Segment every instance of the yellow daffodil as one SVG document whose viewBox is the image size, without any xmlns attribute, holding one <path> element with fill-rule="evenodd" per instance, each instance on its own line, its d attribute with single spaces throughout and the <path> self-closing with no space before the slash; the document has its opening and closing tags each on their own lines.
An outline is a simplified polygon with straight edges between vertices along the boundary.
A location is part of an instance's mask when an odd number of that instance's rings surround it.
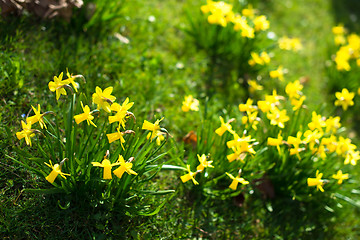
<svg viewBox="0 0 360 240">
<path fill-rule="evenodd" d="M 264 31 L 268 29 L 269 29 L 270 25 L 269 21 L 267 20 L 266 16 L 262 15 L 260 16 L 255 17 L 254 22 L 253 20 L 255 27 L 254 25 L 255 31 Z"/>
<path fill-rule="evenodd" d="M 323 128 L 326 127 L 326 119 L 319 114 L 317 114 L 314 110 L 312 113 L 312 120 L 308 125 L 308 126 L 310 129 L 311 130 L 318 129 L 319 131 L 323 131 Z"/>
<path fill-rule="evenodd" d="M 154 124 L 149 122 L 146 120 L 144 120 L 144 122 L 142 126 L 142 129 L 152 131 L 147 135 L 147 139 L 148 139 L 150 138 L 151 142 L 153 138 L 157 137 L 156 142 L 159 146 L 161 142 L 164 138 L 163 134 L 160 129 L 159 123 L 164 119 L 162 117 L 160 120 L 156 120 L 156 121 Z"/>
<path fill-rule="evenodd" d="M 274 105 L 270 102 L 268 101 L 258 101 L 257 104 L 258 108 L 264 113 L 266 113 L 270 111 Z"/>
<path fill-rule="evenodd" d="M 346 43 L 346 39 L 344 35 L 337 35 L 334 37 L 334 41 L 336 45 L 344 45 Z"/>
<path fill-rule="evenodd" d="M 222 136 L 226 131 L 230 131 L 228 132 L 233 133 L 232 126 L 229 124 L 235 119 L 230 119 L 226 124 L 221 116 L 219 116 L 220 122 L 221 122 L 221 126 L 217 129 L 215 131 L 216 134 L 220 136 Z"/>
<path fill-rule="evenodd" d="M 262 65 L 264 65 L 264 63 L 263 59 L 259 56 L 260 55 L 254 52 L 251 52 L 250 55 L 251 55 L 251 59 L 248 62 L 250 66 L 253 66 L 257 64 Z"/>
<path fill-rule="evenodd" d="M 74 116 L 75 122 L 78 124 L 86 120 L 89 126 L 90 124 L 93 125 L 94 127 L 98 127 L 91 121 L 94 119 L 94 116 L 92 116 L 92 112 L 90 110 L 89 106 L 87 105 L 86 104 L 84 108 L 84 106 L 82 102 L 81 101 L 81 106 L 83 110 L 83 113 L 79 114 Z"/>
<path fill-rule="evenodd" d="M 359 151 L 355 151 L 352 149 L 351 149 L 347 152 L 346 157 L 344 163 L 345 165 L 350 164 L 354 166 L 356 165 L 358 160 L 360 160 L 360 153 Z"/>
<path fill-rule="evenodd" d="M 336 64 L 337 70 L 342 71 L 349 71 L 351 68 L 349 62 L 349 60 L 351 56 L 351 52 L 354 51 L 349 47 L 351 46 L 342 46 L 336 53 L 335 59 L 334 60 Z"/>
<path fill-rule="evenodd" d="M 337 35 L 341 35 L 346 33 L 346 29 L 343 24 L 339 24 L 339 25 L 333 27 L 332 30 L 333 34 Z"/>
<path fill-rule="evenodd" d="M 348 107 L 349 106 L 353 106 L 354 104 L 353 99 L 356 93 L 350 92 L 345 88 L 341 90 L 343 91 L 341 92 L 336 92 L 335 95 L 337 99 L 335 102 L 335 106 L 342 106 L 343 110 L 346 111 Z"/>
<path fill-rule="evenodd" d="M 282 132 L 280 131 L 277 138 L 273 138 L 269 137 L 267 140 L 267 144 L 270 146 L 276 146 L 279 153 L 280 153 L 280 145 L 284 144 L 283 143 L 283 137 L 281 136 Z"/>
<path fill-rule="evenodd" d="M 200 163 L 197 167 L 197 171 L 203 171 L 205 167 L 206 168 L 213 168 L 215 167 L 210 164 L 214 161 L 207 161 L 208 158 L 209 157 L 204 154 L 201 155 L 201 157 L 198 153 L 197 156 Z"/>
<path fill-rule="evenodd" d="M 341 136 L 340 136 L 338 140 L 337 145 L 336 152 L 339 156 L 347 154 L 348 151 L 354 151 L 356 149 L 356 145 L 352 144 L 350 138 L 345 138 Z"/>
<path fill-rule="evenodd" d="M 68 68 L 67 70 L 66 68 L 67 72 L 66 74 L 68 78 L 65 80 L 72 84 L 73 87 L 76 93 L 78 90 L 77 91 L 78 85 L 75 81 L 76 77 L 73 76 L 69 73 Z"/>
<path fill-rule="evenodd" d="M 251 104 L 253 104 L 253 100 L 250 98 L 248 98 L 246 103 L 244 104 L 239 104 L 239 111 L 242 112 L 252 112 L 256 110 L 258 108 L 254 105 Z"/>
<path fill-rule="evenodd" d="M 21 121 L 22 126 L 23 130 L 21 131 L 16 133 L 17 138 L 20 140 L 23 138 L 25 138 L 26 144 L 31 146 L 32 145 L 31 141 L 31 137 L 33 137 L 35 136 L 34 132 L 31 128 L 31 122 L 27 123 L 26 123 L 23 121 Z"/>
<path fill-rule="evenodd" d="M 274 106 L 276 106 L 280 104 L 279 100 L 280 101 L 282 99 L 284 99 L 284 97 L 279 95 L 277 95 L 277 92 L 274 88 L 272 95 L 265 95 L 265 101 L 269 102 L 270 103 Z"/>
<path fill-rule="evenodd" d="M 249 87 L 249 91 L 250 93 L 254 93 L 255 91 L 259 91 L 263 90 L 263 86 L 259 85 L 256 81 L 257 80 L 249 80 L 248 83 Z"/>
<path fill-rule="evenodd" d="M 234 136 L 234 140 L 228 141 L 227 144 L 228 148 L 230 148 L 235 152 L 227 156 L 227 158 L 229 162 L 231 162 L 235 160 L 239 160 L 243 161 L 245 158 L 247 153 L 254 154 L 256 154 L 255 150 L 253 149 L 253 145 L 255 144 L 249 144 L 256 139 L 251 139 L 251 136 L 243 137 L 240 138 L 235 132 Z"/>
<path fill-rule="evenodd" d="M 107 134 L 107 136 L 109 143 L 111 143 L 115 141 L 120 139 L 120 143 L 123 149 L 124 149 L 123 144 L 124 142 L 125 144 L 125 139 L 123 138 L 124 134 L 123 132 L 120 132 L 120 127 L 118 127 L 117 130 L 117 132 L 113 133 Z"/>
<path fill-rule="evenodd" d="M 111 95 L 112 91 L 113 91 L 113 87 L 109 87 L 105 89 L 104 88 L 104 92 L 100 87 L 97 86 L 95 90 L 97 91 L 92 95 L 92 99 L 93 103 L 97 104 L 97 109 L 103 109 L 107 112 L 110 113 L 111 111 L 111 105 L 116 99 L 116 97 Z"/>
<path fill-rule="evenodd" d="M 322 192 L 324 192 L 324 190 L 322 186 L 323 186 L 324 182 L 325 181 L 321 179 L 323 175 L 321 172 L 320 174 L 318 169 L 316 172 L 316 178 L 307 178 L 307 182 L 308 186 L 316 186 L 318 191 L 319 189 Z"/>
<path fill-rule="evenodd" d="M 70 174 L 64 173 L 61 170 L 61 166 L 58 164 L 52 165 L 51 159 L 50 161 L 49 159 L 50 164 L 46 163 L 45 164 L 52 169 L 51 173 L 46 177 L 46 180 L 51 183 L 53 183 L 57 176 L 59 175 L 65 179 L 67 178 L 64 176 L 70 176 Z"/>
<path fill-rule="evenodd" d="M 257 126 L 260 120 L 261 119 L 257 117 L 258 111 L 255 111 L 251 113 L 247 112 L 247 116 L 243 116 L 242 118 L 242 122 L 245 126 L 246 128 L 249 127 L 250 124 L 251 126 L 254 130 L 257 130 Z"/>
<path fill-rule="evenodd" d="M 110 124 L 114 122 L 119 122 L 119 126 L 123 126 L 121 127 L 125 128 L 126 117 L 128 113 L 128 110 L 133 106 L 134 102 L 129 103 L 129 98 L 126 98 L 122 105 L 118 104 L 119 103 L 114 103 L 111 105 L 111 109 L 112 111 L 116 111 L 116 114 L 113 116 L 109 116 L 109 122 Z"/>
<path fill-rule="evenodd" d="M 44 114 L 41 114 L 40 111 L 40 104 L 38 104 L 38 108 L 36 111 L 36 108 L 32 106 L 31 106 L 33 110 L 35 115 L 32 116 L 27 118 L 26 121 L 26 122 L 31 124 L 32 125 L 36 123 L 37 122 L 39 122 L 41 129 L 43 129 L 43 127 L 47 128 L 45 122 L 44 123 L 43 118 Z"/>
<path fill-rule="evenodd" d="M 284 123 L 290 120 L 289 116 L 287 116 L 287 112 L 284 108 L 284 110 L 280 110 L 277 108 L 273 108 L 268 112 L 266 116 L 270 120 L 270 124 L 272 125 L 276 125 L 280 127 L 280 128 L 284 128 L 285 127 Z"/>
<path fill-rule="evenodd" d="M 293 111 L 297 111 L 298 110 L 302 107 L 304 102 L 306 98 L 306 96 L 302 96 L 298 99 L 294 99 L 296 98 L 291 99 L 291 105 L 293 106 L 292 110 L 293 108 Z"/>
<path fill-rule="evenodd" d="M 324 134 L 323 132 L 318 130 L 318 129 L 313 130 L 315 131 L 308 130 L 304 132 L 304 143 L 310 144 L 309 145 L 309 149 L 312 150 L 314 149 L 314 145 L 320 143 L 320 139 L 322 138 Z"/>
<path fill-rule="evenodd" d="M 302 45 L 300 39 L 298 38 L 291 38 L 284 36 L 285 37 L 281 37 L 278 41 L 279 48 L 285 50 L 292 50 L 296 52 L 302 49 Z"/>
<path fill-rule="evenodd" d="M 208 17 L 208 22 L 211 24 L 217 24 L 223 26 L 221 27 L 226 27 L 228 22 L 229 16 L 233 15 L 232 9 L 232 5 L 226 3 L 222 1 L 215 2 L 213 1 L 207 1 L 207 5 L 205 5 L 201 6 L 201 11 L 206 14 L 207 13 L 211 13 Z"/>
<path fill-rule="evenodd" d="M 237 177 L 235 177 L 231 174 L 226 172 L 227 175 L 233 180 L 232 182 L 229 186 L 230 189 L 235 190 L 236 190 L 239 183 L 243 184 L 241 185 L 245 185 L 249 184 L 249 182 L 245 180 L 246 179 L 240 177 L 240 173 Z"/>
<path fill-rule="evenodd" d="M 342 184 L 343 180 L 347 179 L 349 178 L 349 174 L 343 174 L 341 170 L 338 170 L 337 174 L 333 174 L 332 177 L 333 178 L 338 180 L 338 184 Z"/>
<path fill-rule="evenodd" d="M 300 161 L 301 158 L 299 154 L 299 152 L 303 151 L 306 149 L 304 148 L 300 148 L 300 144 L 301 144 L 304 142 L 301 140 L 302 132 L 299 131 L 296 136 L 297 137 L 289 136 L 287 142 L 288 143 L 293 145 L 293 148 L 290 149 L 290 155 L 297 155 Z"/>
<path fill-rule="evenodd" d="M 340 118 L 341 117 L 337 116 L 335 117 L 329 117 L 325 122 L 326 127 L 325 132 L 329 133 L 330 132 L 334 133 L 341 127 Z"/>
<path fill-rule="evenodd" d="M 119 167 L 115 170 L 112 172 L 119 178 L 121 178 L 124 173 L 127 172 L 130 176 L 130 174 L 134 175 L 138 175 L 137 174 L 133 169 L 132 171 L 133 164 L 130 162 L 135 158 L 130 158 L 129 162 L 125 162 L 125 161 L 122 155 L 119 155 L 118 161 L 116 162 L 120 164 L 120 167 Z"/>
<path fill-rule="evenodd" d="M 277 78 L 281 81 L 285 80 L 284 79 L 284 72 L 285 72 L 282 66 L 279 66 L 276 70 L 270 71 L 270 77 L 273 78 Z"/>
<path fill-rule="evenodd" d="M 255 141 L 255 139 L 252 139 L 250 135 L 248 136 L 239 137 L 239 135 L 235 133 L 233 133 L 234 140 L 231 140 L 227 142 L 227 147 L 230 148 L 237 146 L 240 146 L 244 143 L 242 142 L 247 142 L 247 143 Z"/>
<path fill-rule="evenodd" d="M 182 110 L 183 112 L 187 112 L 191 110 L 192 111 L 199 111 L 199 101 L 191 95 L 187 95 L 189 96 L 185 96 L 185 98 L 183 102 L 182 103 Z"/>
<path fill-rule="evenodd" d="M 120 163 L 118 162 L 112 164 L 109 160 L 105 157 L 103 161 L 101 163 L 97 162 L 91 162 L 93 166 L 98 167 L 102 167 L 103 169 L 103 179 L 112 179 L 112 177 L 111 170 L 113 166 L 120 165 Z"/>
<path fill-rule="evenodd" d="M 65 84 L 66 85 L 70 83 L 66 80 L 62 80 L 63 76 L 63 72 L 61 72 L 59 76 L 60 77 L 54 76 L 54 81 L 50 81 L 48 85 L 50 91 L 54 92 L 55 90 L 56 94 L 56 99 L 59 100 L 60 96 L 63 95 L 67 95 L 66 90 L 64 88 Z"/>
<path fill-rule="evenodd" d="M 250 3 L 247 7 L 247 8 L 242 9 L 242 12 L 241 12 L 243 16 L 251 18 L 253 18 L 258 11 L 256 8 L 255 10 L 251 4 Z"/>
<path fill-rule="evenodd" d="M 194 172 L 191 172 L 190 167 L 190 165 L 187 165 L 187 169 L 188 173 L 180 177 L 182 182 L 184 183 L 190 180 L 191 179 L 193 181 L 194 185 L 198 185 L 199 183 L 195 180 L 194 176 L 198 173 L 198 171 Z"/>
<path fill-rule="evenodd" d="M 289 82 L 286 86 L 285 91 L 289 97 L 291 99 L 296 98 L 300 98 L 300 94 L 301 96 L 302 94 L 301 90 L 303 89 L 303 85 L 301 85 L 299 80 L 297 80 L 293 82 Z"/>
<path fill-rule="evenodd" d="M 336 151 L 338 147 L 338 145 L 337 141 L 336 136 L 332 135 L 329 137 L 325 137 L 321 139 L 321 145 L 324 145 L 329 152 L 330 153 L 332 153 Z"/>
</svg>

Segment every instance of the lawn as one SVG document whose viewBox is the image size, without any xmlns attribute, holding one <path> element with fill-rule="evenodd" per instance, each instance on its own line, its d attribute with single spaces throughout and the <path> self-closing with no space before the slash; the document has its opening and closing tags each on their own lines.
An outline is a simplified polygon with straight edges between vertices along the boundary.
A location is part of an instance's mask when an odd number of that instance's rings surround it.
<svg viewBox="0 0 360 240">
<path fill-rule="evenodd" d="M 355 106 L 343 101 L 349 109 L 334 105 L 335 93 L 345 87 L 356 93 L 358 70 L 354 62 L 349 72 L 338 72 L 332 59 L 338 48 L 333 41 L 332 27 L 342 22 L 350 33 L 359 33 L 357 2 L 353 0 L 339 1 L 305 0 L 231 1 L 234 11 L 240 12 L 250 4 L 270 21 L 270 28 L 256 31 L 255 38 L 241 36 L 230 27 L 238 21 L 242 34 L 248 25 L 234 15 L 227 26 L 207 23 L 207 11 L 199 8 L 207 1 L 172 0 L 164 1 L 103 1 L 86 1 L 82 9 L 74 9 L 72 19 L 41 19 L 28 12 L 18 16 L 12 15 L 0 19 L 0 236 L 4 239 L 220 239 L 357 239 L 360 233 L 359 220 L 359 171 L 354 166 L 360 157 L 346 137 L 359 144 L 356 109 L 359 104 L 358 95 L 354 98 Z M 44 117 L 47 131 L 36 123 L 35 137 L 31 136 L 32 147 L 16 135 L 22 131 L 21 121 L 25 121 L 30 108 L 41 105 L 41 112 L 53 111 Z M 71 74 L 81 74 L 86 81 L 76 78 L 80 86 L 79 91 L 68 81 L 52 92 L 49 84 L 63 72 L 65 80 L 67 69 Z M 299 51 L 279 49 L 277 40 L 284 36 L 300 39 L 302 47 Z M 54 182 L 44 178 L 50 173 L 49 158 L 71 176 L 64 179 L 58 176 Z M 251 53 L 267 51 L 272 61 L 253 65 L 249 61 L 255 59 Z M 119 117 L 124 114 L 117 127 L 108 123 L 106 105 Z M 270 73 L 281 65 L 284 69 L 284 80 L 271 77 Z M 80 124 L 75 116 L 85 112 L 85 104 L 94 110 Z M 302 85 L 291 94 L 284 88 L 297 80 Z M 184 98 L 190 95 L 195 98 L 189 106 L 190 112 L 184 109 Z M 264 110 L 258 103 L 266 98 L 272 105 L 271 110 Z M 105 177 L 106 159 L 115 165 L 110 167 L 110 180 Z M 229 124 L 221 135 L 218 129 L 221 125 L 219 115 Z M 264 89 L 251 91 L 251 80 L 256 80 Z M 294 102 L 304 95 L 307 100 L 293 109 Z M 60 88 L 68 94 L 56 100 L 55 94 Z M 338 139 L 333 150 L 328 142 L 333 135 Z M 112 86 L 111 94 L 99 94 L 98 87 L 104 91 Z M 341 186 L 334 177 L 335 172 L 345 181 Z M 109 135 L 117 132 L 116 142 L 112 144 Z M 119 177 L 112 169 L 125 167 Z M 341 127 L 336 124 L 335 116 L 342 116 Z M 112 94 L 121 106 L 113 107 Z M 239 186 L 231 187 L 232 180 L 238 181 Z M 246 22 L 251 25 L 254 20 L 250 15 Z M 90 9 L 91 3 L 97 6 L 95 12 Z M 123 155 L 126 162 L 115 161 Z M 344 78 L 353 79 L 347 86 Z M 268 143 L 277 137 L 281 142 Z M 131 103 L 125 108 L 127 97 Z M 98 126 L 89 125 L 91 119 Z M 339 169 L 350 174 L 348 178 Z M 247 99 L 253 99 L 255 107 Z"/>
</svg>

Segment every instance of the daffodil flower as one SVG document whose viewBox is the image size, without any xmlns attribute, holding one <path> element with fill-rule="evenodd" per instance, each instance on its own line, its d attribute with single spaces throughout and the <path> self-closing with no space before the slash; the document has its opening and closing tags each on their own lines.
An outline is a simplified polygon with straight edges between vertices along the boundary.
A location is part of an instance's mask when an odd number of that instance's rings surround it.
<svg viewBox="0 0 360 240">
<path fill-rule="evenodd" d="M 151 140 L 156 137 L 158 137 L 156 140 L 157 144 L 160 145 L 161 141 L 165 139 L 164 138 L 163 134 L 160 130 L 159 122 L 163 120 L 163 118 L 159 119 L 161 120 L 156 120 L 156 122 L 154 124 L 149 122 L 146 120 L 144 120 L 144 122 L 142 126 L 142 129 L 152 131 L 147 135 L 147 139 L 149 139 L 150 137 Z"/>
<path fill-rule="evenodd" d="M 296 80 L 296 81 L 288 83 L 285 88 L 285 92 L 286 92 L 290 99 L 297 98 L 297 99 L 301 97 L 299 96 L 303 94 L 302 93 L 301 90 L 303 89 L 303 85 L 301 85 L 299 80 Z"/>
<path fill-rule="evenodd" d="M 105 89 L 104 88 L 104 92 L 100 87 L 97 86 L 95 90 L 96 92 L 92 95 L 92 99 L 93 103 L 97 104 L 97 107 L 100 111 L 100 109 L 104 109 L 106 112 L 110 113 L 111 111 L 111 105 L 116 99 L 116 97 L 111 95 L 112 91 L 113 91 L 113 87 L 109 87 Z"/>
<path fill-rule="evenodd" d="M 248 98 L 245 104 L 239 104 L 239 111 L 242 112 L 252 112 L 256 110 L 258 108 L 255 106 L 251 104 L 253 104 L 253 100 L 250 98 Z"/>
<path fill-rule="evenodd" d="M 247 8 L 242 9 L 242 12 L 241 12 L 243 16 L 251 18 L 253 18 L 258 11 L 256 8 L 255 10 L 251 4 L 250 3 L 247 7 Z"/>
<path fill-rule="evenodd" d="M 266 116 L 270 120 L 270 124 L 272 125 L 276 125 L 280 127 L 280 128 L 284 128 L 285 127 L 284 123 L 290 120 L 289 116 L 287 116 L 287 112 L 286 109 L 282 110 L 277 109 L 279 108 L 274 107 L 268 112 Z"/>
<path fill-rule="evenodd" d="M 36 108 L 32 106 L 31 106 L 33 110 L 35 115 L 27 118 L 26 121 L 26 122 L 32 124 L 30 125 L 37 123 L 35 122 L 39 122 L 41 129 L 43 129 L 43 127 L 47 128 L 45 122 L 44 123 L 43 118 L 44 114 L 41 114 L 40 111 L 40 104 L 38 104 L 38 110 L 36 110 Z"/>
<path fill-rule="evenodd" d="M 120 165 L 120 163 L 118 162 L 111 164 L 111 162 L 106 158 L 104 158 L 104 159 L 101 163 L 97 162 L 91 162 L 93 166 L 100 167 L 104 168 L 103 173 L 103 179 L 112 179 L 111 170 L 113 166 Z"/>
<path fill-rule="evenodd" d="M 54 92 L 55 90 L 56 94 L 56 99 L 59 100 L 60 96 L 63 95 L 67 95 L 66 91 L 63 87 L 69 84 L 69 81 L 65 80 L 62 80 L 63 76 L 63 72 L 61 72 L 59 76 L 60 77 L 54 76 L 54 81 L 50 81 L 48 85 L 50 90 L 50 91 Z"/>
<path fill-rule="evenodd" d="M 182 182 L 184 183 L 190 180 L 192 180 L 194 184 L 194 185 L 198 185 L 199 183 L 195 180 L 194 176 L 198 173 L 198 171 L 194 172 L 191 172 L 190 165 L 187 165 L 187 169 L 188 173 L 180 177 Z"/>
<path fill-rule="evenodd" d="M 253 20 L 255 27 L 254 25 L 255 31 L 264 31 L 268 29 L 269 29 L 270 25 L 270 23 L 267 19 L 266 16 L 262 15 L 261 16 L 257 16 L 254 20 L 254 22 Z"/>
<path fill-rule="evenodd" d="M 199 111 L 199 101 L 191 95 L 187 95 L 189 96 L 185 96 L 185 98 L 183 102 L 182 103 L 182 111 L 187 112 L 191 110 L 192 111 Z"/>
<path fill-rule="evenodd" d="M 279 66 L 278 69 L 271 71 L 270 70 L 270 74 L 269 72 L 271 78 L 277 78 L 281 81 L 285 80 L 284 79 L 284 75 L 283 77 L 285 71 L 284 70 L 282 66 Z"/>
<path fill-rule="evenodd" d="M 120 167 L 119 167 L 115 170 L 112 172 L 119 178 L 121 178 L 124 173 L 127 172 L 130 176 L 130 174 L 137 175 L 137 173 L 131 169 L 133 166 L 134 165 L 130 162 L 135 158 L 130 158 L 129 162 L 125 162 L 125 161 L 122 155 L 119 155 L 119 157 L 117 161 L 118 164 L 119 162 Z"/>
<path fill-rule="evenodd" d="M 319 131 L 323 131 L 322 127 L 326 127 L 326 125 L 325 118 L 318 114 L 314 111 L 312 113 L 312 120 L 308 125 L 308 126 L 310 129 L 311 130 L 318 129 Z"/>
<path fill-rule="evenodd" d="M 341 90 L 343 91 L 341 92 L 336 92 L 335 95 L 337 99 L 335 102 L 335 106 L 342 106 L 343 110 L 346 111 L 349 106 L 353 106 L 354 104 L 353 99 L 356 93 L 350 92 L 345 88 Z"/>
<path fill-rule="evenodd" d="M 277 138 L 273 138 L 269 137 L 267 140 L 267 144 L 270 146 L 276 146 L 279 153 L 280 153 L 280 145 L 284 144 L 283 143 L 283 137 L 281 136 L 282 132 L 280 131 Z"/>
<path fill-rule="evenodd" d="M 250 93 L 254 93 L 255 91 L 259 91 L 263 90 L 263 86 L 259 85 L 256 81 L 257 80 L 248 80 L 249 90 Z"/>
<path fill-rule="evenodd" d="M 303 105 L 304 100 L 305 102 L 306 96 L 302 96 L 298 99 L 294 99 L 296 98 L 291 99 L 291 104 L 293 107 L 293 111 L 295 111 L 299 110 Z"/>
<path fill-rule="evenodd" d="M 324 190 L 322 186 L 323 186 L 324 182 L 325 181 L 321 179 L 323 175 L 323 173 L 319 173 L 319 170 L 317 170 L 316 173 L 316 178 L 307 178 L 307 182 L 308 186 L 316 186 L 318 191 L 319 189 L 322 192 L 324 192 Z"/>
<path fill-rule="evenodd" d="M 286 36 L 282 37 L 278 40 L 278 42 L 279 48 L 285 50 L 292 50 L 296 52 L 302 49 L 303 47 L 299 38 L 290 38 Z"/>
<path fill-rule="evenodd" d="M 350 163 L 350 164 L 354 166 L 356 165 L 358 160 L 360 160 L 360 153 L 359 151 L 355 151 L 352 149 L 347 152 L 346 157 L 344 161 L 345 166 L 346 165 Z"/>
<path fill-rule="evenodd" d="M 228 132 L 233 133 L 234 131 L 232 130 L 232 126 L 230 124 L 231 122 L 235 120 L 236 119 L 230 119 L 226 124 L 224 121 L 222 117 L 220 115 L 219 117 L 221 124 L 221 126 L 217 129 L 215 131 L 216 134 L 220 136 L 222 136 L 226 131 L 230 131 Z"/>
<path fill-rule="evenodd" d="M 301 140 L 302 132 L 298 131 L 296 137 L 290 136 L 288 138 L 287 142 L 288 144 L 292 144 L 294 147 L 290 149 L 290 155 L 294 155 L 296 154 L 300 161 L 301 158 L 299 154 L 301 151 L 305 150 L 305 148 L 300 148 L 299 146 L 304 142 Z"/>
<path fill-rule="evenodd" d="M 249 182 L 245 180 L 246 179 L 240 177 L 240 172 L 239 175 L 236 177 L 235 177 L 231 174 L 226 172 L 227 175 L 233 180 L 232 182 L 229 186 L 230 189 L 235 190 L 236 190 L 239 183 L 244 184 L 242 185 L 246 185 L 250 183 Z"/>
<path fill-rule="evenodd" d="M 124 129 L 125 127 L 125 120 L 128 113 L 129 113 L 128 110 L 133 106 L 134 102 L 129 103 L 129 98 L 126 98 L 122 105 L 121 105 L 117 103 L 113 103 L 111 106 L 111 110 L 117 112 L 114 116 L 110 116 L 108 117 L 109 121 L 110 124 L 114 122 L 119 122 L 119 126 L 121 125 Z M 132 114 L 131 112 L 130 114 Z"/>
<path fill-rule="evenodd" d="M 120 143 L 123 149 L 124 149 L 123 144 L 124 142 L 125 144 L 125 139 L 123 137 L 125 133 L 121 132 L 120 131 L 120 127 L 118 127 L 117 130 L 117 132 L 108 134 L 107 133 L 107 137 L 110 144 L 111 143 L 115 141 L 120 139 Z"/>
<path fill-rule="evenodd" d="M 70 176 L 70 174 L 64 173 L 61 170 L 61 165 L 63 164 L 57 164 L 53 165 L 51 161 L 52 160 L 49 160 L 50 164 L 46 163 L 43 163 L 52 169 L 51 173 L 45 178 L 48 182 L 53 183 L 57 176 L 59 175 L 65 179 L 67 178 L 64 176 Z M 62 163 L 64 161 L 63 159 Z"/>
<path fill-rule="evenodd" d="M 343 180 L 347 179 L 349 178 L 349 174 L 343 174 L 341 170 L 338 170 L 337 174 L 333 174 L 332 177 L 333 178 L 338 180 L 338 184 L 342 184 Z"/>
<path fill-rule="evenodd" d="M 68 78 L 65 80 L 72 84 L 73 87 L 76 93 L 78 91 L 77 88 L 78 88 L 78 84 L 75 82 L 75 78 L 77 78 L 73 76 L 69 73 L 68 69 L 66 69 L 67 73 L 66 74 Z"/>
<path fill-rule="evenodd" d="M 197 167 L 197 171 L 203 171 L 205 167 L 206 168 L 209 167 L 209 168 L 213 168 L 215 167 L 210 164 L 214 161 L 207 161 L 208 158 L 209 157 L 204 154 L 201 155 L 201 157 L 198 153 L 197 156 L 200 163 Z"/>
<path fill-rule="evenodd" d="M 86 104 L 84 108 L 84 106 L 82 102 L 81 101 L 81 106 L 83 110 L 83 113 L 79 114 L 74 116 L 75 122 L 78 124 L 86 120 L 89 126 L 90 124 L 93 125 L 94 127 L 98 127 L 91 121 L 94 119 L 94 116 L 92 116 L 92 112 L 90 110 L 89 106 L 87 105 Z"/>
<path fill-rule="evenodd" d="M 35 136 L 34 132 L 31 128 L 31 122 L 27 123 L 26 123 L 23 121 L 21 121 L 22 126 L 23 130 L 21 132 L 17 132 L 16 135 L 19 140 L 22 140 L 20 139 L 25 138 L 26 144 L 31 146 L 31 137 Z"/>
</svg>

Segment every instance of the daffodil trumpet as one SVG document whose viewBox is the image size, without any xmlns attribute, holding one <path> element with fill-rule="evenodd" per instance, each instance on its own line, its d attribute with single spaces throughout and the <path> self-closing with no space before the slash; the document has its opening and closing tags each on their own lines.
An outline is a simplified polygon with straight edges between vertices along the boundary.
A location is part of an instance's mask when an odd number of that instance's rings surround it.
<svg viewBox="0 0 360 240">
<path fill-rule="evenodd" d="M 52 170 L 49 175 L 45 178 L 48 182 L 53 183 L 58 175 L 59 175 L 65 179 L 67 178 L 64 176 L 70 176 L 70 174 L 64 173 L 61 170 L 64 163 L 69 158 L 65 158 L 58 164 L 52 165 L 52 163 L 50 159 L 50 164 L 46 163 L 44 164 L 46 165 L 51 168 L 52 168 Z"/>
</svg>

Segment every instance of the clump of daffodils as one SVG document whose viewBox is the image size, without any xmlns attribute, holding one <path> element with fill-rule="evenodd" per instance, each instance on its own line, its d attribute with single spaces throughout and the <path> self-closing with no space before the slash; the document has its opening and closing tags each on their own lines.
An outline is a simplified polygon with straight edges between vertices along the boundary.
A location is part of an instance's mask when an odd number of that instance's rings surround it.
<svg viewBox="0 0 360 240">
<path fill-rule="evenodd" d="M 270 25 L 269 21 L 265 15 L 257 15 L 257 10 L 252 8 L 252 6 L 248 6 L 248 8 L 244 8 L 241 13 L 241 14 L 233 11 L 233 5 L 229 4 L 222 1 L 215 2 L 215 1 L 208 0 L 206 5 L 201 6 L 201 11 L 205 14 L 207 14 L 207 19 L 209 23 L 226 27 L 231 24 L 234 31 L 240 32 L 242 37 L 247 38 L 254 38 L 256 32 L 260 32 L 269 29 Z"/>
<path fill-rule="evenodd" d="M 341 24 L 332 28 L 332 31 L 334 35 L 335 44 L 340 47 L 333 58 L 336 65 L 337 70 L 342 71 L 351 71 L 351 61 L 354 61 L 356 64 L 356 66 L 360 66 L 360 36 L 354 33 L 348 34 L 346 28 Z"/>
<path fill-rule="evenodd" d="M 291 50 L 296 52 L 300 51 L 303 47 L 300 39 L 298 38 L 290 38 L 286 36 L 282 36 L 284 37 L 279 38 L 278 43 L 280 49 L 287 50 Z"/>
<path fill-rule="evenodd" d="M 274 89 L 271 94 L 265 94 L 263 98 L 256 101 L 250 98 L 238 105 L 238 117 L 226 120 L 225 116 L 219 116 L 219 122 L 215 123 L 214 134 L 208 138 L 198 140 L 198 147 L 208 149 L 212 157 L 211 168 L 205 175 L 208 180 L 204 182 L 204 177 L 198 177 L 204 168 L 192 169 L 189 163 L 186 168 L 187 174 L 181 176 L 182 183 L 192 180 L 195 185 L 204 184 L 204 188 L 221 180 L 230 181 L 228 186 L 232 191 L 237 190 L 239 182 L 244 188 L 256 189 L 256 182 L 262 179 L 259 173 L 266 173 L 268 178 L 277 177 L 269 175 L 273 172 L 280 174 L 298 174 L 303 176 L 299 183 L 303 186 L 308 186 L 299 191 L 289 183 L 292 198 L 307 196 L 308 198 L 313 186 L 321 192 L 331 191 L 351 178 L 351 166 L 355 166 L 360 159 L 360 152 L 357 146 L 352 143 L 351 139 L 340 135 L 341 121 L 339 116 L 326 117 L 315 111 L 309 111 L 305 105 L 306 96 L 302 92 L 304 86 L 297 80 L 287 84 L 281 95 Z M 345 108 L 352 105 L 353 94 L 345 91 L 337 94 L 338 99 L 336 104 Z M 210 148 L 207 144 L 213 144 Z M 225 155 L 223 149 L 227 149 Z M 331 168 L 328 166 L 331 161 Z"/>
<path fill-rule="evenodd" d="M 91 191 L 102 189 L 101 185 L 105 182 L 108 186 L 102 196 L 113 196 L 112 201 L 119 197 L 125 198 L 129 191 L 134 188 L 128 185 L 138 183 L 137 179 L 147 171 L 145 167 L 161 157 L 154 155 L 163 145 L 165 138 L 168 134 L 165 128 L 160 127 L 161 118 L 154 123 L 144 120 L 142 127 L 136 127 L 135 115 L 131 112 L 134 103 L 127 97 L 118 102 L 111 86 L 103 89 L 97 85 L 91 98 L 86 98 L 85 94 L 81 92 L 81 86 L 76 80 L 85 78 L 81 75 L 72 75 L 68 71 L 64 79 L 63 73 L 53 78 L 48 85 L 50 91 L 55 93 L 55 97 L 59 105 L 64 107 L 62 112 L 56 113 L 49 111 L 44 112 L 39 104 L 35 107 L 31 105 L 31 109 L 25 119 L 21 121 L 21 130 L 16 133 L 17 140 L 25 139 L 25 144 L 37 150 L 44 160 L 40 162 L 36 162 L 37 166 L 36 172 L 61 192 L 77 194 L 88 189 L 91 193 L 83 193 L 87 196 L 96 196 L 100 195 Z M 35 170 L 26 163 L 23 163 L 25 167 Z M 47 108 L 51 108 L 48 103 Z"/>
</svg>

